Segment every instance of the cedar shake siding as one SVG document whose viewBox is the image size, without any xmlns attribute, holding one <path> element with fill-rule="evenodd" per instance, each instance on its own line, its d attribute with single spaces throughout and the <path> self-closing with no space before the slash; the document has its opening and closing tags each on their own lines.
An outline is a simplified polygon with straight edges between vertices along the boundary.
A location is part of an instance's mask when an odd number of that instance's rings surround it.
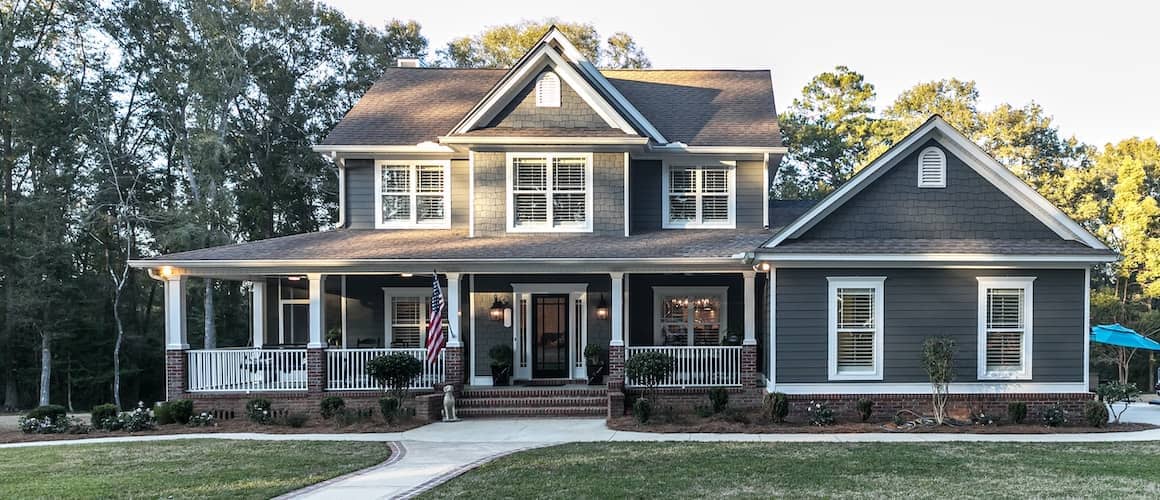
<svg viewBox="0 0 1160 500">
<path fill-rule="evenodd" d="M 917 188 L 917 157 L 926 146 L 939 146 L 935 140 L 929 140 L 913 154 L 909 155 L 804 234 L 800 239 L 971 239 L 994 240 L 1025 239 L 1059 239 L 1058 235 L 945 148 L 947 184 L 945 188 Z"/>
<path fill-rule="evenodd" d="M 977 382 L 978 276 L 1036 277 L 1033 286 L 1033 313 L 1032 382 L 1081 382 L 1084 377 L 1083 353 L 1087 335 L 1084 329 L 1084 269 L 1033 269 L 1011 270 L 977 269 L 805 269 L 783 268 L 777 270 L 776 283 L 776 383 L 823 383 L 828 381 L 828 286 L 827 277 L 884 276 L 884 368 L 882 380 L 867 382 L 920 383 L 929 381 L 922 365 L 922 345 L 925 338 L 931 336 L 949 336 L 955 339 L 957 347 L 955 382 L 964 383 Z M 856 384 L 860 381 L 842 381 L 835 383 Z"/>
<path fill-rule="evenodd" d="M 475 230 L 477 236 L 492 236 L 505 234 L 507 230 L 507 171 L 506 154 L 499 152 L 475 152 Z M 616 234 L 622 235 L 624 230 L 623 153 L 592 153 L 592 192 L 593 206 L 589 208 L 593 219 L 592 233 L 609 235 Z"/>
<path fill-rule="evenodd" d="M 560 107 L 540 107 L 536 105 L 535 87 L 539 77 L 537 77 L 514 98 L 487 126 L 499 128 L 536 128 L 541 129 L 564 128 L 593 129 L 610 128 L 608 124 L 591 108 L 571 86 L 561 79 L 559 83 L 560 87 Z"/>
</svg>

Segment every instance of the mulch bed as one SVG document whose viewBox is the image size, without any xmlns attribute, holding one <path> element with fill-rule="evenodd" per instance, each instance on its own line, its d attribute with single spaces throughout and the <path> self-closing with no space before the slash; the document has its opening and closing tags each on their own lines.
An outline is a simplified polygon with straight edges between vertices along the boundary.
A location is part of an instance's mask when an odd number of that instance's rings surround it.
<svg viewBox="0 0 1160 500">
<path fill-rule="evenodd" d="M 107 437 L 142 436 L 173 435 L 203 433 L 263 433 L 267 434 L 356 433 L 377 433 L 400 432 L 426 425 L 417 420 L 411 419 L 402 420 L 392 425 L 388 425 L 376 417 L 372 420 L 357 422 L 344 426 L 334 421 L 328 421 L 314 417 L 303 426 L 296 428 L 285 425 L 263 425 L 252 422 L 244 418 L 238 418 L 219 421 L 215 427 L 191 427 L 178 424 L 162 425 L 153 430 L 138 432 L 107 431 L 95 430 L 86 434 L 26 434 L 18 430 L 8 430 L 0 431 L 0 443 L 8 443 L 83 439 Z"/>
<path fill-rule="evenodd" d="M 800 421 L 789 421 L 779 424 L 760 422 L 757 417 L 750 417 L 750 424 L 721 416 L 701 417 L 689 416 L 668 421 L 658 421 L 642 424 L 630 417 L 612 418 L 607 421 L 608 427 L 615 430 L 657 433 L 742 433 L 765 434 L 880 433 L 884 432 L 899 433 L 982 434 L 1045 434 L 1125 432 L 1155 429 L 1156 425 L 1133 423 L 1109 424 L 1105 427 L 1097 428 L 1079 424 L 1073 424 L 1057 427 L 1049 427 L 1038 424 L 1004 424 L 980 425 L 968 424 L 919 427 L 902 431 L 889 422 L 841 422 L 827 426 L 816 426 Z"/>
</svg>

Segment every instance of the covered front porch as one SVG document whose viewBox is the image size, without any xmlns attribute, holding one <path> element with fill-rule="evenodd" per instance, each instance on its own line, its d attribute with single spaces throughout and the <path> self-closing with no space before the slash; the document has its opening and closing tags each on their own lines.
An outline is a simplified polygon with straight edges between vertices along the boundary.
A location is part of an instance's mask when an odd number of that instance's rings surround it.
<svg viewBox="0 0 1160 500">
<path fill-rule="evenodd" d="M 429 392 L 444 385 L 493 386 L 491 351 L 498 346 L 511 347 L 511 384 L 545 386 L 588 383 L 586 347 L 598 346 L 604 370 L 594 382 L 617 392 L 637 384 L 623 372 L 625 360 L 644 352 L 661 351 L 673 357 L 675 370 L 659 386 L 674 389 L 759 386 L 767 295 L 765 276 L 745 268 L 663 272 L 657 270 L 542 273 L 490 272 L 444 272 L 437 274 L 447 301 L 445 331 L 449 343 L 435 363 L 424 363 L 424 373 L 411 384 L 415 392 Z M 165 266 L 152 273 L 165 283 L 168 398 L 220 394 L 351 394 L 379 389 L 364 372 L 368 360 L 398 351 L 424 360 L 427 325 L 431 315 L 432 274 L 415 272 L 344 272 L 331 274 L 287 267 L 244 274 Z M 190 277 L 244 280 L 250 296 L 250 334 L 245 345 L 198 349 L 190 347 L 186 334 L 185 288 Z"/>
</svg>

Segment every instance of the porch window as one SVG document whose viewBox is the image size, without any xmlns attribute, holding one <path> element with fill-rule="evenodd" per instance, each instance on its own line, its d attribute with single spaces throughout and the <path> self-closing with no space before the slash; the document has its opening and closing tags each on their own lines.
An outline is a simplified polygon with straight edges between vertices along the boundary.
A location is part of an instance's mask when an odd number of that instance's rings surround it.
<svg viewBox="0 0 1160 500">
<path fill-rule="evenodd" d="M 715 346 L 720 344 L 725 332 L 726 288 L 694 290 L 683 288 L 668 289 L 661 287 L 654 288 L 656 319 L 659 345 L 672 346 Z"/>
<path fill-rule="evenodd" d="M 385 300 L 385 345 L 390 348 L 420 348 L 425 347 L 425 341 L 428 324 L 428 320 L 431 316 L 431 289 L 410 289 L 384 288 Z M 446 334 L 447 325 L 445 321 L 443 327 Z"/>
<path fill-rule="evenodd" d="M 867 278 L 829 278 L 829 379 L 834 380 L 882 380 L 883 334 L 883 277 Z"/>
<path fill-rule="evenodd" d="M 395 161 L 380 161 L 376 166 L 376 228 L 406 228 L 429 227 L 443 228 L 450 227 L 450 161 L 427 161 L 417 162 Z"/>
<path fill-rule="evenodd" d="M 1025 379 L 1031 377 L 1031 352 L 1032 316 L 1031 311 L 1033 278 L 991 278 L 979 277 L 979 344 L 978 379 Z"/>
<path fill-rule="evenodd" d="M 722 162 L 716 165 L 698 166 L 682 166 L 666 164 L 664 168 L 664 199 L 663 228 L 698 228 L 702 227 L 731 228 L 735 226 L 735 166 L 733 162 Z"/>
<path fill-rule="evenodd" d="M 279 344 L 294 345 L 308 344 L 309 336 L 309 290 L 305 279 L 280 278 L 279 283 Z"/>
<path fill-rule="evenodd" d="M 582 232 L 591 231 L 591 206 L 592 198 L 591 155 L 583 154 L 508 154 L 508 231 L 567 231 Z"/>
</svg>

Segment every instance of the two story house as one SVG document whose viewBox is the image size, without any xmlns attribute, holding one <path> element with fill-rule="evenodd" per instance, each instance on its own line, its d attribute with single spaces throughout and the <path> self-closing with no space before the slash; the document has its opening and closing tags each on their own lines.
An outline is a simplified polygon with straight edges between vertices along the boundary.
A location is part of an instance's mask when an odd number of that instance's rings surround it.
<svg viewBox="0 0 1160 500">
<path fill-rule="evenodd" d="M 258 393 L 289 405 L 310 405 L 326 394 L 369 399 L 378 395 L 363 370 L 368 359 L 391 351 L 423 356 L 434 272 L 447 294 L 446 350 L 413 386 L 420 392 L 450 383 L 463 391 L 464 414 L 623 414 L 624 395 L 635 387 L 622 371 L 626 358 L 659 350 L 674 357 L 674 372 L 660 384 L 662 397 L 697 405 L 708 387 L 730 387 L 738 404 L 756 404 L 766 391 L 783 391 L 799 399 L 830 399 L 841 405 L 867 395 L 925 404 L 929 388 L 921 364 L 922 341 L 930 335 L 952 336 L 959 345 L 956 399 L 1088 400 L 1088 268 L 1115 258 L 1114 253 L 938 117 L 934 117 L 817 205 L 770 199 L 770 184 L 783 154 L 769 70 L 599 70 L 556 29 L 549 30 L 511 69 L 390 68 L 315 149 L 333 159 L 339 180 L 339 222 L 334 230 L 163 255 L 132 262 L 165 283 L 168 398 L 194 398 L 202 407 L 233 408 Z M 244 280 L 252 291 L 252 339 L 249 345 L 210 350 L 190 349 L 185 330 L 185 281 L 190 277 Z M 514 351 L 512 378 L 521 389 L 494 389 L 489 351 L 503 344 Z M 596 344 L 606 353 L 606 383 L 595 388 L 576 386 L 585 380 L 585 347 Z"/>
</svg>

